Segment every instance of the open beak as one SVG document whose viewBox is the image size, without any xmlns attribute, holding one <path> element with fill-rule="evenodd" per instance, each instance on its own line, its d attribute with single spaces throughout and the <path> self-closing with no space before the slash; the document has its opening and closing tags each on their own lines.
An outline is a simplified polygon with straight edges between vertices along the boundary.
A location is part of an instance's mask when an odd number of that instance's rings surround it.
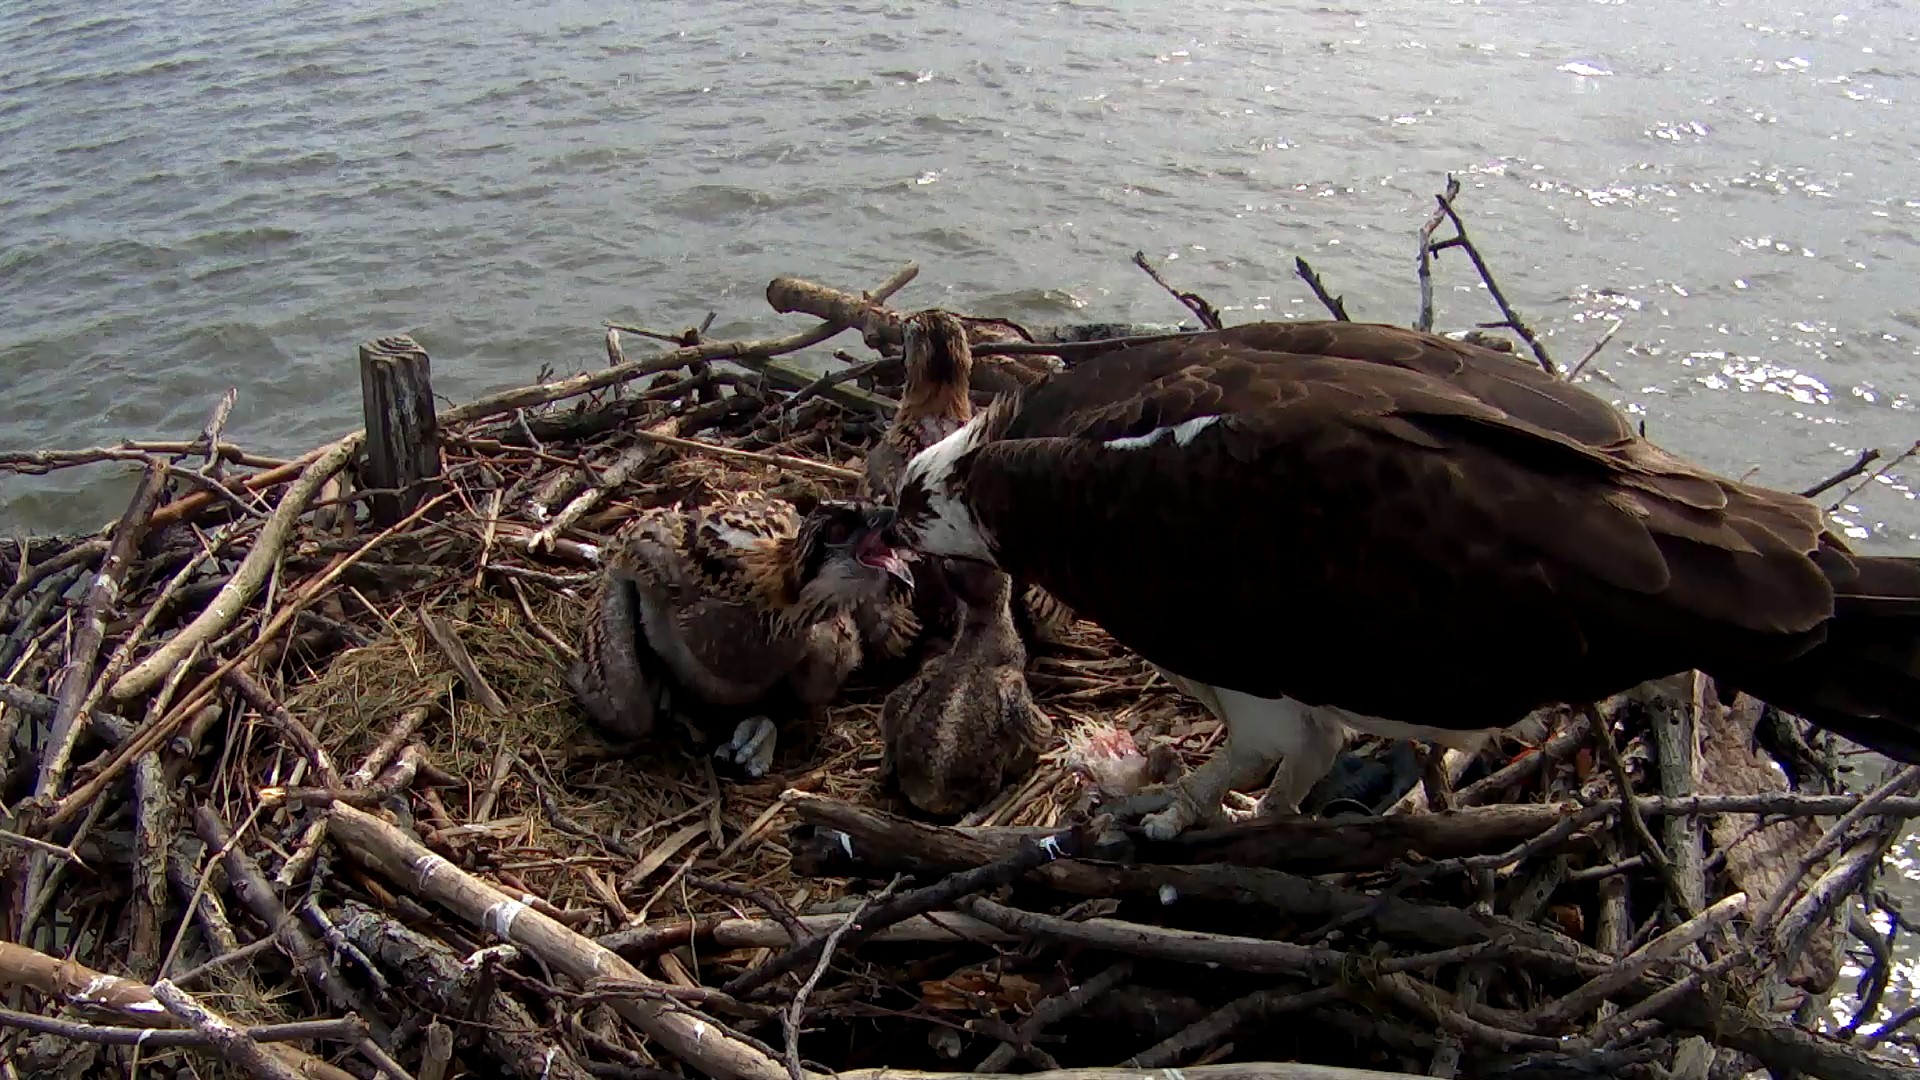
<svg viewBox="0 0 1920 1080">
<path fill-rule="evenodd" d="M 858 547 L 858 559 L 864 565 L 882 570 L 908 588 L 913 586 L 914 578 L 903 549 L 895 547 L 894 525 L 896 521 L 896 511 L 891 507 L 883 506 L 875 509 L 868 517 L 866 530 Z"/>
</svg>

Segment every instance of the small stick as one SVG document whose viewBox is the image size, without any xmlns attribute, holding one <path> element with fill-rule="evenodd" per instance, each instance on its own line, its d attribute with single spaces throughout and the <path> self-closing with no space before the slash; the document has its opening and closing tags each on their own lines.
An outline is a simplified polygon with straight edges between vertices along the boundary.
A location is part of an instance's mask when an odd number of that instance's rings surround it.
<svg viewBox="0 0 1920 1080">
<path fill-rule="evenodd" d="M 197 1030 L 97 1025 L 0 1008 L 0 1027 L 14 1028 L 79 1041 L 115 1046 L 137 1046 L 150 1049 L 200 1047 L 210 1045 L 209 1036 Z M 325 1040 L 352 1043 L 361 1036 L 364 1027 L 355 1016 L 338 1019 L 302 1021 L 242 1028 L 247 1037 L 257 1043 Z"/>
<path fill-rule="evenodd" d="M 1434 323 L 1434 300 L 1431 263 L 1436 250 L 1432 236 L 1445 219 L 1444 199 L 1457 194 L 1461 188 L 1457 179 L 1449 173 L 1442 202 L 1429 216 L 1417 234 L 1419 249 L 1417 271 L 1419 291 L 1419 308 L 1415 328 L 1422 332 L 1432 332 Z"/>
<path fill-rule="evenodd" d="M 1334 318 L 1340 321 L 1352 321 L 1345 308 L 1343 296 L 1334 296 L 1330 294 L 1320 276 L 1303 257 L 1296 257 L 1295 264 L 1296 275 L 1306 283 L 1315 296 Z"/>
<path fill-rule="evenodd" d="M 509 710 L 478 668 L 465 644 L 451 625 L 434 615 L 423 606 L 419 611 L 419 617 L 430 638 L 453 667 L 466 687 L 468 694 L 486 711 L 497 716 L 505 716 Z"/>
<path fill-rule="evenodd" d="M 120 591 L 161 492 L 161 470 L 150 468 L 144 475 L 137 492 L 113 532 L 111 545 L 85 599 L 79 632 L 69 650 L 69 659 L 60 676 L 59 704 L 50 725 L 47 749 L 43 750 L 34 796 L 43 800 L 52 798 L 66 775 L 82 726 L 77 722 L 93 693 L 93 667 L 104 639 L 107 620 L 120 601 Z"/>
<path fill-rule="evenodd" d="M 844 383 L 851 382 L 899 364 L 898 358 L 882 358 L 871 361 L 852 363 L 848 366 L 822 376 L 789 396 L 780 406 L 782 415 L 791 416 L 800 405 Z"/>
<path fill-rule="evenodd" d="M 173 979 L 176 985 L 184 986 L 220 968 L 230 964 L 248 960 L 261 953 L 273 948 L 277 944 L 272 937 L 266 937 L 215 957 L 181 974 Z"/>
<path fill-rule="evenodd" d="M 88 566 L 105 555 L 110 547 L 110 541 L 104 538 L 91 540 L 74 545 L 59 554 L 20 571 L 15 581 L 0 597 L 0 616 L 4 615 L 20 599 L 25 596 L 43 581 L 63 571 Z"/>
<path fill-rule="evenodd" d="M 109 692 L 112 699 L 124 701 L 149 691 L 184 661 L 188 653 L 226 630 L 251 600 L 280 556 L 295 524 L 323 482 L 347 463 L 362 441 L 356 434 L 336 442 L 302 472 L 285 493 L 243 561 L 211 603 L 192 623 L 178 632 L 150 656 L 118 679 Z"/>
<path fill-rule="evenodd" d="M 334 787 L 340 784 L 341 778 L 331 756 L 310 729 L 296 718 L 243 668 L 235 668 L 225 673 L 225 679 L 235 687 L 253 708 L 269 719 L 280 732 L 301 751 L 313 767 L 315 776 L 323 786 Z"/>
<path fill-rule="evenodd" d="M 1040 1002 L 1014 1032 L 1019 1043 L 1004 1042 L 993 1050 L 973 1071 L 977 1073 L 992 1073 L 1005 1071 L 1019 1053 L 1019 1045 L 1031 1046 L 1046 1027 L 1075 1014 L 1095 1000 L 1116 988 L 1133 972 L 1132 960 L 1121 959 L 1067 992 Z"/>
<path fill-rule="evenodd" d="M 1870 465 L 1881 457 L 1881 451 L 1876 448 L 1868 448 L 1860 453 L 1853 463 L 1825 479 L 1799 492 L 1802 497 L 1813 498 L 1842 483 L 1865 472 Z M 0 605 L 0 610 L 4 610 L 4 605 Z"/>
<path fill-rule="evenodd" d="M 154 996 L 174 1015 L 203 1035 L 211 1046 L 230 1062 L 261 1080 L 303 1080 L 301 1074 L 285 1061 L 268 1053 L 241 1028 L 203 1006 L 168 980 L 162 979 L 153 985 Z"/>
<path fill-rule="evenodd" d="M 1624 323 L 1624 319 L 1614 319 L 1602 336 L 1581 358 L 1577 363 L 1567 370 L 1563 377 L 1568 382 L 1573 381 L 1613 338 Z"/>
<path fill-rule="evenodd" d="M 1827 507 L 1829 513 L 1836 510 L 1869 484 L 1876 480 L 1894 467 L 1920 452 L 1920 442 L 1919 440 L 1899 455 L 1876 469 L 1858 484 L 1848 490 Z"/>
<path fill-rule="evenodd" d="M 1011 882 L 1031 870 L 1059 858 L 1071 858 L 1085 843 L 1075 831 L 1069 830 L 1025 842 L 1013 854 L 980 867 L 957 872 L 935 884 L 908 892 L 873 911 L 847 944 L 855 947 L 883 928 L 910 917 L 944 907 L 961 898 Z M 824 939 L 815 937 L 730 981 L 723 989 L 732 996 L 743 999 L 780 976 L 812 961 L 826 945 Z"/>
<path fill-rule="evenodd" d="M 1502 322 L 1482 325 L 1511 328 L 1526 341 L 1544 371 L 1551 376 L 1559 373 L 1556 365 L 1537 336 L 1510 304 L 1485 261 L 1467 234 L 1462 220 L 1453 203 L 1460 190 L 1457 179 L 1449 175 L 1445 193 L 1436 197 L 1440 207 L 1455 229 L 1455 237 L 1432 247 L 1435 252 L 1447 246 L 1459 246 L 1466 252 L 1504 317 Z"/>
<path fill-rule="evenodd" d="M 1612 774 L 1619 789 L 1624 820 L 1639 843 L 1664 885 L 1677 910 L 1688 920 L 1700 914 L 1692 904 L 1678 876 L 1673 863 L 1654 837 L 1633 795 L 1630 776 L 1609 728 L 1594 706 L 1588 703 L 1582 708 L 1602 757 Z"/>
<path fill-rule="evenodd" d="M 849 482 L 858 482 L 862 476 L 858 471 L 804 458 L 742 450 L 647 430 L 641 430 L 630 433 L 641 441 L 707 454 L 725 459 L 745 461 L 790 471 L 812 474 Z"/>
<path fill-rule="evenodd" d="M 1736 893 L 1719 901 L 1697 916 L 1651 941 L 1626 957 L 1606 973 L 1596 976 L 1580 987 L 1528 1014 L 1526 1020 L 1534 1031 L 1545 1034 L 1560 1030 L 1637 980 L 1656 963 L 1677 958 L 1698 942 L 1705 940 L 1721 926 L 1744 913 L 1747 906 L 1746 893 Z"/>
<path fill-rule="evenodd" d="M 410 744 L 376 781 L 361 787 L 268 787 L 259 790 L 259 797 L 263 805 L 271 808 L 283 805 L 314 805 L 338 801 L 359 807 L 374 807 L 411 786 L 415 781 L 423 762 L 425 751 L 419 744 Z"/>
<path fill-rule="evenodd" d="M 883 902 L 894 893 L 905 877 L 897 874 L 890 883 L 877 894 L 863 899 L 855 910 L 822 939 L 817 961 L 782 1016 L 785 1041 L 785 1058 L 790 1080 L 807 1080 L 799 1052 L 799 1035 L 807 1000 L 830 966 L 836 947 L 847 934 L 858 925 L 858 920 L 876 904 Z"/>
<path fill-rule="evenodd" d="M 221 436 L 229 416 L 237 401 L 238 388 L 230 385 L 222 394 L 210 414 L 200 437 L 192 445 L 192 453 L 205 455 L 206 461 L 199 474 L 218 482 L 223 458 L 218 450 L 221 444 Z"/>
<path fill-rule="evenodd" d="M 701 877 L 690 877 L 686 880 L 692 886 L 703 891 L 749 901 L 766 911 L 787 931 L 790 944 L 799 944 L 814 936 L 804 925 L 797 914 L 781 899 L 765 890 Z"/>
<path fill-rule="evenodd" d="M 195 808 L 194 821 L 195 831 L 210 850 L 218 852 L 230 886 L 242 903 L 269 929 L 283 952 L 310 983 L 338 1007 L 365 1016 L 374 1015 L 361 999 L 359 991 L 345 982 L 329 963 L 325 950 L 309 936 L 304 926 L 288 912 L 254 861 L 241 849 L 212 808 L 204 804 Z M 392 1035 L 382 1023 L 368 1021 L 375 1038 L 385 1043 Z"/>
<path fill-rule="evenodd" d="M 1223 329 L 1223 323 L 1218 309 L 1196 293 L 1180 291 L 1167 282 L 1164 278 L 1148 260 L 1143 251 L 1136 251 L 1131 261 L 1143 271 L 1161 288 L 1195 315 L 1204 327 L 1210 330 Z"/>
<path fill-rule="evenodd" d="M 350 855 L 391 881 L 443 905 L 463 918 L 513 942 L 582 983 L 599 975 L 650 983 L 628 962 L 521 901 L 468 874 L 390 824 L 363 812 L 337 803 L 330 809 L 330 832 Z M 618 1001 L 611 1003 L 616 1012 L 650 1036 L 658 1046 L 717 1080 L 788 1080 L 784 1067 L 721 1023 L 686 1007 L 643 1001 Z"/>
</svg>

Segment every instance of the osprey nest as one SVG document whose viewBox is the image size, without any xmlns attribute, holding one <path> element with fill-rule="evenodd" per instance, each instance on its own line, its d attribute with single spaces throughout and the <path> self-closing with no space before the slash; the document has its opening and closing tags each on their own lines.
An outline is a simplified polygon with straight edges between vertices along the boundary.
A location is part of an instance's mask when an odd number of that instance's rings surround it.
<svg viewBox="0 0 1920 1080">
<path fill-rule="evenodd" d="M 1904 918 L 1876 883 L 1882 861 L 1920 808 L 1920 770 L 1895 770 L 1849 794 L 1830 739 L 1692 675 L 1521 725 L 1473 756 L 1357 737 L 1300 816 L 1248 819 L 1156 842 L 1100 811 L 1102 798 L 1175 761 L 1200 762 L 1223 734 L 1202 709 L 1086 622 L 1032 648 L 1023 676 L 1053 735 L 1036 762 L 959 820 L 921 815 L 881 778 L 880 707 L 905 674 L 858 668 L 828 706 L 784 725 L 770 769 L 757 779 L 717 769 L 712 746 L 670 721 L 636 745 L 589 721 L 568 682 L 607 541 L 636 511 L 758 491 L 794 499 L 849 498 L 900 394 L 902 314 L 886 305 L 912 268 L 867 295 L 781 278 L 767 290 L 774 308 L 820 319 L 782 341 L 716 341 L 690 329 L 637 358 L 608 330 L 608 364 L 433 413 L 425 354 L 405 337 L 361 347 L 370 428 L 289 461 L 256 456 L 220 438 L 231 392 L 197 441 L 0 455 L 0 468 L 28 473 L 114 461 L 140 470 L 126 515 L 98 534 L 15 543 L 0 561 L 0 745 L 6 780 L 0 1067 L 13 1076 L 238 1075 L 265 1077 L 781 1077 L 1039 1073 L 1051 1077 L 1349 1078 L 1381 1073 L 1482 1077 L 1804 1075 L 1852 1080 L 1917 1076 L 1902 1026 L 1919 1008 L 1894 956 Z M 976 402 L 1156 326 L 1028 327 L 967 315 Z M 821 378 L 776 359 L 850 328 L 875 352 Z M 1219 319 L 1203 299 L 1176 293 L 1203 323 Z"/>
</svg>

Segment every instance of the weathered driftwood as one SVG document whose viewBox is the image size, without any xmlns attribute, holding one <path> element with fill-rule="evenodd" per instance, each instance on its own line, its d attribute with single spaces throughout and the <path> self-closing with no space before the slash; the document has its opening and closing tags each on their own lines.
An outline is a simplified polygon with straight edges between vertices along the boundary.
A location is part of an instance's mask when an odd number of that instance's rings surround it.
<svg viewBox="0 0 1920 1080">
<path fill-rule="evenodd" d="M 514 1075 L 530 1080 L 584 1080 L 589 1074 L 564 1047 L 544 1037 L 538 1021 L 513 997 L 494 993 L 477 1000 L 475 973 L 444 945 L 360 904 L 348 903 L 338 927 L 345 936 L 405 984 L 423 989 L 436 1009 L 449 1016 L 471 1019 L 479 1025 L 488 1053 Z"/>
<path fill-rule="evenodd" d="M 373 491 L 370 504 L 373 524 L 384 528 L 401 520 L 438 489 L 440 473 L 438 427 L 431 382 L 431 361 L 426 351 L 409 336 L 399 335 L 361 343 L 358 354 L 366 435 L 364 481 Z"/>
<path fill-rule="evenodd" d="M 364 812 L 336 802 L 330 812 L 330 832 L 356 858 L 394 882 L 447 907 L 462 918 L 536 954 L 548 964 L 582 982 L 602 977 L 642 983 L 652 982 L 615 953 L 579 935 L 530 906 L 526 900 L 511 897 L 470 876 L 396 828 Z M 708 1074 L 726 1080 L 787 1080 L 787 1071 L 759 1049 L 735 1036 L 723 1024 L 684 1007 L 667 1007 L 658 1001 L 626 999 L 613 1002 L 614 1009 L 671 1053 Z"/>
</svg>

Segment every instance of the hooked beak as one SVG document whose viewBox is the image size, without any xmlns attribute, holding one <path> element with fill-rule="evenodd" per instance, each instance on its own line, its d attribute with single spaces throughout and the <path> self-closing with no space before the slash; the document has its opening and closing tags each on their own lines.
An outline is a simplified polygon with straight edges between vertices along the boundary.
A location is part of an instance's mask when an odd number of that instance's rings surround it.
<svg viewBox="0 0 1920 1080">
<path fill-rule="evenodd" d="M 882 570 L 908 588 L 913 588 L 914 579 L 903 550 L 896 547 L 897 535 L 894 528 L 897 518 L 896 510 L 889 506 L 882 506 L 874 509 L 868 516 L 865 532 L 857 549 L 857 558 L 863 565 Z"/>
</svg>

